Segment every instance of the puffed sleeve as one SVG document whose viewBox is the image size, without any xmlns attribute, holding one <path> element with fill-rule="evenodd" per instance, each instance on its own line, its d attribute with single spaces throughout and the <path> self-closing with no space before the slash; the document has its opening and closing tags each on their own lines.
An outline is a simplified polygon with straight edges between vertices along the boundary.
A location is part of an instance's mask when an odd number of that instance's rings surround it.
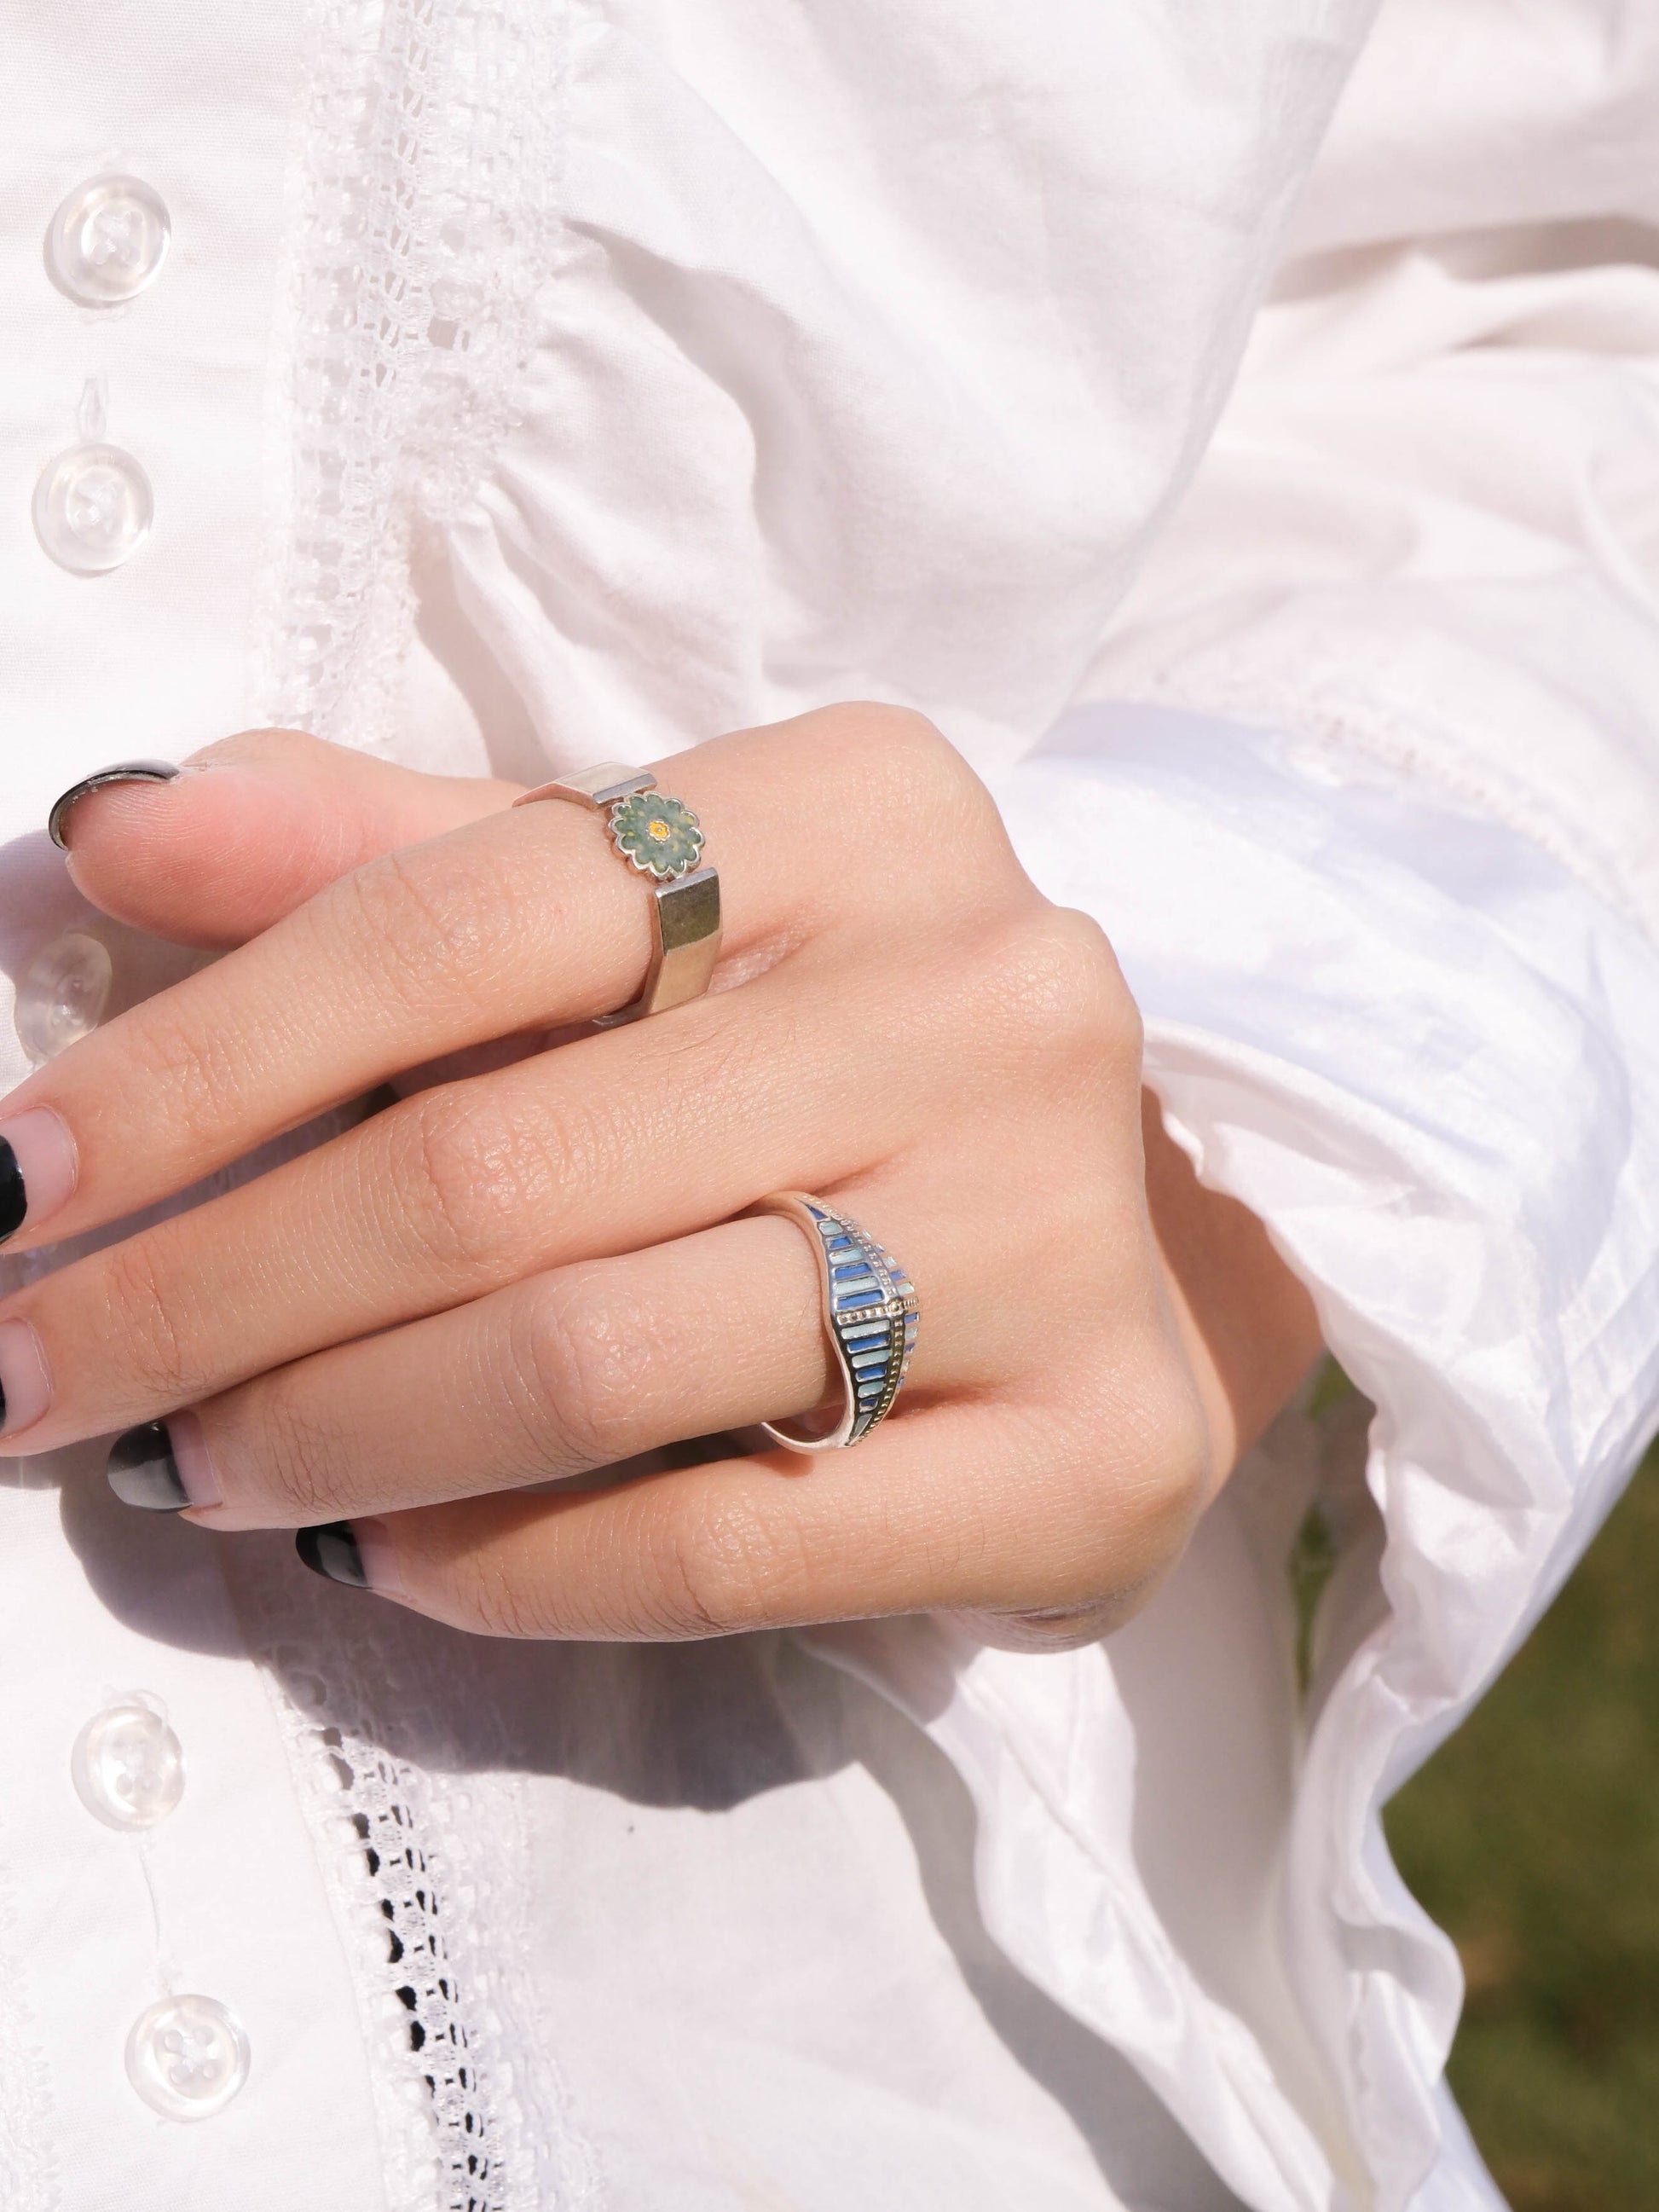
<svg viewBox="0 0 1659 2212">
<path fill-rule="evenodd" d="M 1408 3 L 1384 20 L 1301 220 L 1309 252 L 1287 268 L 1194 489 L 1145 570 L 1080 703 L 997 787 L 1017 848 L 1044 889 L 1104 923 L 1147 1018 L 1147 1078 L 1203 1179 L 1254 1208 L 1316 1299 L 1328 1342 L 1374 1407 L 1360 1483 L 1346 1487 L 1292 1415 L 1239 1470 L 1177 1574 L 1129 1628 L 1096 1650 L 1044 1661 L 981 1651 L 939 1626 L 836 1632 L 840 1656 L 885 1685 L 951 1753 L 975 1794 L 987 1920 L 1027 1972 L 1131 2056 L 1248 2204 L 1442 2212 L 1501 2203 L 1443 2084 L 1462 1989 L 1455 1954 L 1402 1888 L 1380 1826 L 1386 1798 L 1468 1712 L 1553 1595 L 1631 1472 L 1659 1404 L 1659 273 L 1634 222 L 1653 187 L 1625 118 L 1659 88 L 1659 31 L 1632 13 L 1618 41 L 1588 8 L 1534 20 L 1474 10 L 1480 37 Z M 1287 1563 L 1297 1519 L 1322 1489 L 1342 1544 L 1299 1688 Z M 1386 207 L 1397 173 L 1413 240 L 1344 232 Z M 1498 230 L 1508 163 L 1515 208 L 1549 230 Z"/>
<path fill-rule="evenodd" d="M 781 719 L 833 699 L 885 699 L 932 714 L 982 767 L 1014 757 L 1073 696 L 1156 520 L 1201 452 L 1367 19 L 1370 0 L 1162 0 L 1131 10 L 1041 0 L 1015 9 L 976 0 L 801 6 L 799 0 L 605 0 L 578 11 L 555 85 L 557 226 L 529 307 L 534 337 L 510 386 L 510 424 L 442 526 L 457 609 L 524 711 L 544 761 L 616 756 L 653 758 L 724 728 Z M 460 375 L 496 379 L 506 337 L 472 343 Z M 504 331 L 526 317 L 522 301 L 491 310 Z"/>
</svg>

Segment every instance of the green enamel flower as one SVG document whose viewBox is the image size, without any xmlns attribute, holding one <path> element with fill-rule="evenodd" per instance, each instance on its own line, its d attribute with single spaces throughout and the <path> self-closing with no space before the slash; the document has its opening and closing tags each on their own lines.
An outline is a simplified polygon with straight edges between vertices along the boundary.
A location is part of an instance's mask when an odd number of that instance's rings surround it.
<svg viewBox="0 0 1659 2212">
<path fill-rule="evenodd" d="M 635 868 L 664 881 L 682 876 L 697 865 L 705 842 L 696 815 L 682 802 L 655 792 L 628 795 L 612 806 L 610 817 L 611 834 L 617 848 Z"/>
</svg>

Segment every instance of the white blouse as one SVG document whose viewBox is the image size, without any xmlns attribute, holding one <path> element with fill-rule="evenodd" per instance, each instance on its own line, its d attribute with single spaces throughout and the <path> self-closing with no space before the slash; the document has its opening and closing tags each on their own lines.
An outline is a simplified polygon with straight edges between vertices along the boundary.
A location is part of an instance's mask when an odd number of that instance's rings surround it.
<svg viewBox="0 0 1659 2212">
<path fill-rule="evenodd" d="M 1059 1658 L 993 1653 L 927 1619 L 663 1650 L 470 1640 L 306 1576 L 284 1535 L 218 1537 L 116 1504 L 94 1446 L 0 1466 L 0 2203 L 21 2212 L 846 2212 L 1474 2211 L 1499 2203 L 1440 2081 L 1460 1996 L 1455 1958 L 1393 1873 L 1378 1808 L 1477 1698 L 1567 1571 L 1633 1463 L 1659 1399 L 1659 189 L 1652 161 L 1659 21 L 1644 0 L 1566 0 L 1552 12 L 1390 0 L 1345 94 L 1372 10 L 1360 0 L 904 0 L 9 1 L 0 97 L 0 699 L 9 734 L 0 874 L 5 1079 L 179 971 L 177 957 L 87 910 L 40 830 L 51 797 L 90 768 L 278 720 L 426 766 L 520 774 L 672 751 L 718 729 L 860 695 L 922 707 L 992 779 L 1031 872 L 1107 924 L 1148 1019 L 1148 1074 L 1202 1174 L 1264 1218 L 1376 1419 L 1285 1418 L 1221 1496 L 1176 1577 L 1119 1636 Z M 1316 1500 L 1340 1541 L 1300 1693 L 1286 1556 Z"/>
</svg>

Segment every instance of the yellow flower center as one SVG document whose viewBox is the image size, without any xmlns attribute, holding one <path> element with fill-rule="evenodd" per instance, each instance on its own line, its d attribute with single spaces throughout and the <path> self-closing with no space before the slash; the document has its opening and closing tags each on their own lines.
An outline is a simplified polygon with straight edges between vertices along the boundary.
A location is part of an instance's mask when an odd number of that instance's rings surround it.
<svg viewBox="0 0 1659 2212">
<path fill-rule="evenodd" d="M 661 818 L 654 818 L 647 824 L 647 834 L 654 841 L 659 842 L 667 841 L 671 835 L 670 825 Z"/>
</svg>

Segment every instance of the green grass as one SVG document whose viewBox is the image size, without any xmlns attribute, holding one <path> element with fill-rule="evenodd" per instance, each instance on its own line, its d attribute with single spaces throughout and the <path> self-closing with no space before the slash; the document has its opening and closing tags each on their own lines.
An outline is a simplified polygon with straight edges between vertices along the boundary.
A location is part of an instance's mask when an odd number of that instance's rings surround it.
<svg viewBox="0 0 1659 2212">
<path fill-rule="evenodd" d="M 1473 1717 L 1394 1802 L 1386 1821 L 1395 1857 L 1409 1886 L 1458 1944 L 1468 1983 L 1468 2002 L 1449 2068 L 1452 2084 L 1492 2172 L 1517 2212 L 1659 2212 L 1659 1454 L 1653 1454 L 1546 1619 Z"/>
</svg>

